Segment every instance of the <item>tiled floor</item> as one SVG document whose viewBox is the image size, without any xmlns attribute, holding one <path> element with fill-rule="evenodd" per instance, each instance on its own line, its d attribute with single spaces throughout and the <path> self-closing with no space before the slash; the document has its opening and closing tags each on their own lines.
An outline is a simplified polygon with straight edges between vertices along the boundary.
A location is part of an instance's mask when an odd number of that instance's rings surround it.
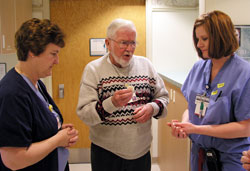
<svg viewBox="0 0 250 171">
<path fill-rule="evenodd" d="M 90 164 L 70 164 L 70 170 L 73 171 L 91 171 L 91 167 Z M 152 164 L 152 168 L 151 171 L 160 171 L 159 166 L 156 164 Z"/>
</svg>

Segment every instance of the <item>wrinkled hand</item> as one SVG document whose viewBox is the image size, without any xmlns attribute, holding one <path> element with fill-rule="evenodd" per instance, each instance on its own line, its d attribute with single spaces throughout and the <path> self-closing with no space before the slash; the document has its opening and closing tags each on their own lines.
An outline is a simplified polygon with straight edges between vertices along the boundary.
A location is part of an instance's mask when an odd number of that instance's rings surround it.
<svg viewBox="0 0 250 171">
<path fill-rule="evenodd" d="M 142 106 L 141 106 L 135 109 L 134 114 L 136 114 L 132 117 L 137 121 L 135 122 L 143 123 L 147 122 L 150 118 L 151 120 L 151 118 L 153 114 L 153 110 L 154 110 L 152 106 L 153 105 L 147 104 Z"/>
<path fill-rule="evenodd" d="M 119 90 L 115 92 L 113 96 L 112 95 L 111 100 L 115 107 L 121 107 L 127 104 L 130 100 L 132 98 L 133 92 L 131 89 L 122 89 L 124 90 Z"/>
<path fill-rule="evenodd" d="M 182 123 L 177 120 L 172 120 L 172 121 L 167 123 L 167 125 L 171 128 L 172 132 L 171 130 L 172 137 L 173 136 L 177 138 L 187 138 L 188 135 L 185 131 L 184 133 L 183 129 L 179 126 L 175 124 Z"/>
<path fill-rule="evenodd" d="M 247 169 L 245 170 L 250 171 L 250 150 L 246 151 L 243 151 L 242 154 L 243 154 L 241 158 L 241 161 L 243 165 L 242 165 L 244 169 Z"/>
</svg>

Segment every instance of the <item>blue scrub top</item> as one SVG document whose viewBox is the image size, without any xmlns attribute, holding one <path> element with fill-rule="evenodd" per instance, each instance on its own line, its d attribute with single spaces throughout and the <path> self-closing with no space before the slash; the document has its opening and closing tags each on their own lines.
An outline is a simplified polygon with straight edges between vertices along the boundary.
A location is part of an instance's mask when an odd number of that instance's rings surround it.
<svg viewBox="0 0 250 171">
<path fill-rule="evenodd" d="M 26 82 L 34 92 L 40 99 L 43 103 L 44 104 L 44 108 L 51 108 L 48 106 L 52 106 L 52 108 L 50 110 L 53 114 L 56 119 L 58 123 L 58 129 L 61 129 L 62 123 L 62 121 L 59 114 L 54 110 L 52 105 L 49 102 L 47 97 L 43 91 L 39 82 L 38 80 L 37 84 L 38 88 L 37 90 L 35 87 L 27 77 L 23 75 L 21 75 Z M 64 171 L 67 164 L 67 160 L 68 160 L 69 153 L 68 149 L 67 149 L 63 147 L 59 147 L 57 148 L 58 156 L 58 171 Z"/>
<path fill-rule="evenodd" d="M 212 64 L 211 60 L 200 60 L 195 63 L 182 87 L 182 92 L 188 102 L 189 118 L 190 122 L 196 125 L 212 125 L 225 124 L 231 122 L 235 122 L 250 119 L 250 64 L 234 53 L 224 65 L 211 83 L 209 82 Z M 248 150 L 250 143 L 248 138 L 241 138 L 229 139 L 217 138 L 203 135 L 191 134 L 190 138 L 195 146 L 206 148 L 214 148 L 224 153 L 231 155 L 234 153 L 241 154 L 243 150 Z M 204 117 L 195 116 L 195 101 L 197 94 L 204 94 L 204 92 L 209 99 L 209 104 Z M 219 95 L 221 91 L 221 95 Z"/>
<path fill-rule="evenodd" d="M 0 147 L 29 147 L 32 143 L 41 141 L 53 136 L 58 132 L 58 126 L 57 121 L 55 117 L 48 108 L 44 107 L 44 104 L 38 96 L 34 92 L 22 77 L 21 75 L 16 72 L 14 68 L 8 72 L 0 82 Z M 56 148 L 47 156 L 43 159 L 37 163 L 21 170 L 30 171 L 54 171 L 58 170 L 58 152 Z M 49 95 L 43 83 L 39 80 L 40 85 L 42 90 L 55 111 L 59 114 L 61 120 L 63 120 L 59 110 L 54 102 Z M 8 171 L 10 170 L 3 165 L 0 155 L 0 171 Z"/>
</svg>

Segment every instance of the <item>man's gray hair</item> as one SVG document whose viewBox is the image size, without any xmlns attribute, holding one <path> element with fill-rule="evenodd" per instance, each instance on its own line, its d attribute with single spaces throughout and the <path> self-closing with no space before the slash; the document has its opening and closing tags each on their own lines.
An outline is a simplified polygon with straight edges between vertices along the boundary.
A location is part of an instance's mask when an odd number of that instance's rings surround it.
<svg viewBox="0 0 250 171">
<path fill-rule="evenodd" d="M 127 27 L 132 29 L 135 30 L 136 33 L 136 28 L 133 22 L 132 21 L 119 18 L 114 20 L 113 20 L 109 26 L 108 25 L 107 32 L 107 38 L 114 38 L 114 37 L 116 33 L 120 28 Z"/>
</svg>

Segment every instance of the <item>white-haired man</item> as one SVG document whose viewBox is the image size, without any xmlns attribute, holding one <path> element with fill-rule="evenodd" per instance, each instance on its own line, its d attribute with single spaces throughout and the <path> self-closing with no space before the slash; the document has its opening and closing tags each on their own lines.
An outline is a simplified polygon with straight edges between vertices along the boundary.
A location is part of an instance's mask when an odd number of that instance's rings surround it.
<svg viewBox="0 0 250 171">
<path fill-rule="evenodd" d="M 77 113 L 81 120 L 90 127 L 91 151 L 91 159 L 92 171 L 151 171 L 151 162 L 150 147 L 152 139 L 151 128 L 151 123 L 152 117 L 157 118 L 166 116 L 167 112 L 166 107 L 168 103 L 168 93 L 162 80 L 156 72 L 150 62 L 147 58 L 133 55 L 136 47 L 136 28 L 132 22 L 124 19 L 115 19 L 109 26 L 107 30 L 107 37 L 105 41 L 108 49 L 109 53 L 100 58 L 89 63 L 84 70 L 80 86 L 79 99 L 77 109 Z"/>
</svg>

